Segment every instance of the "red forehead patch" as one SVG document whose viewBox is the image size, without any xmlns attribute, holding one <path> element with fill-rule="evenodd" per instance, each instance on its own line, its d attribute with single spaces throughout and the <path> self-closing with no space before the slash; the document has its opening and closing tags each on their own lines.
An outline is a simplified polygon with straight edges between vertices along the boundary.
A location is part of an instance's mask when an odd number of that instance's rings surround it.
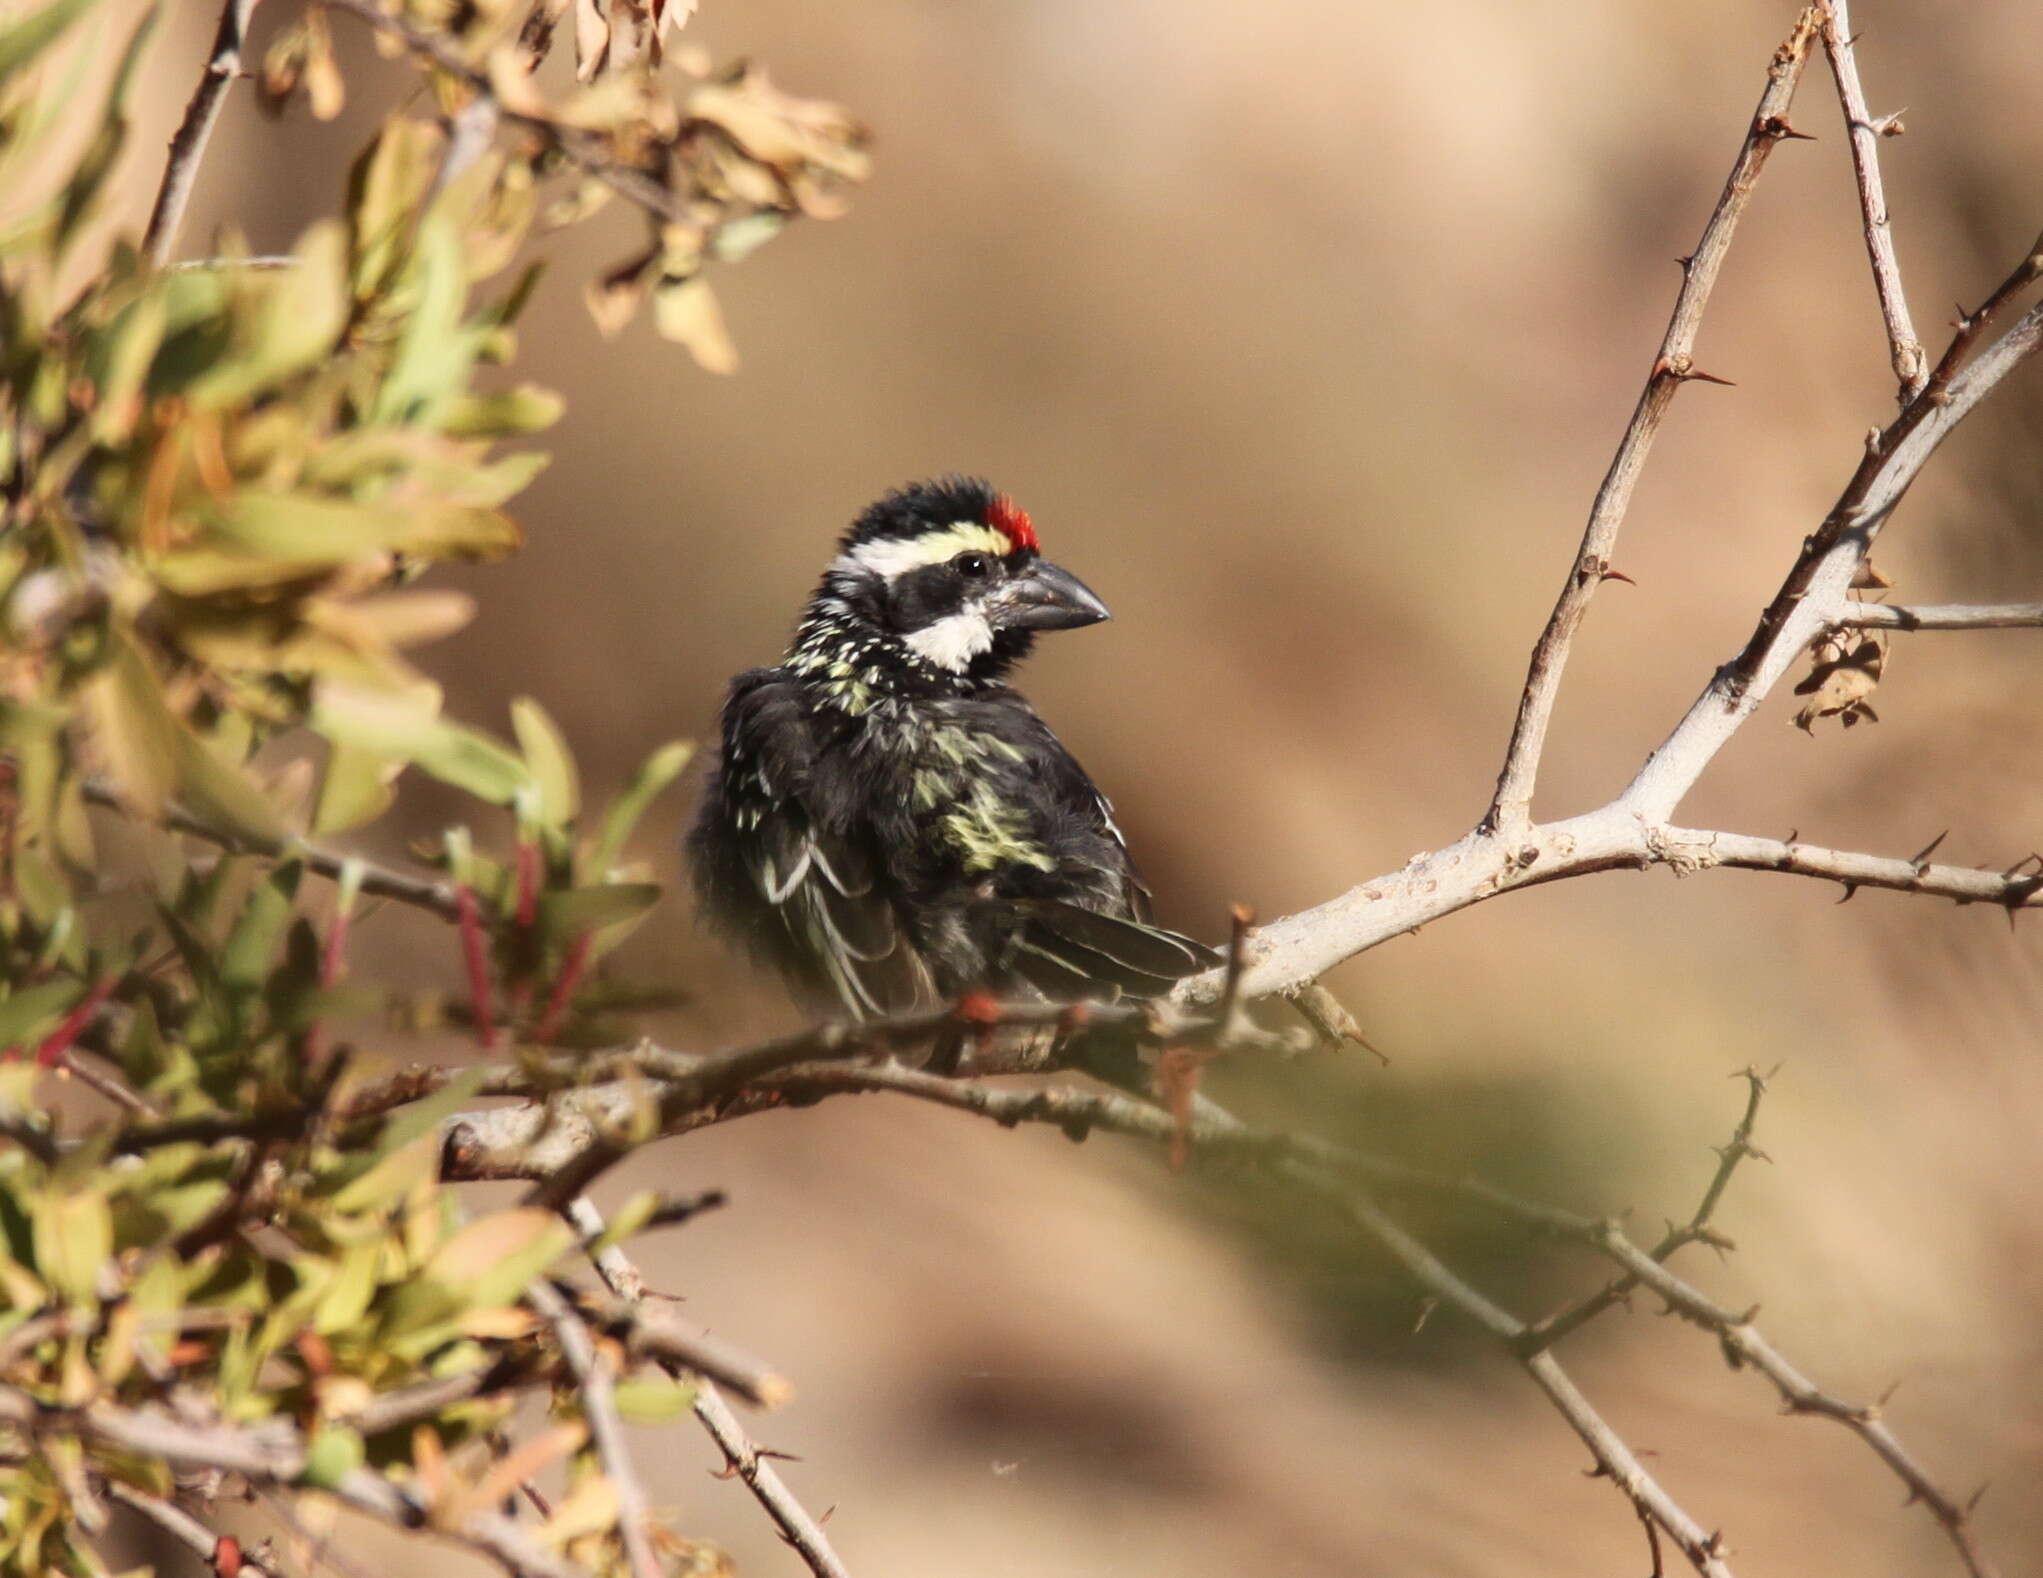
<svg viewBox="0 0 2043 1578">
<path fill-rule="evenodd" d="M 1038 540 L 1029 515 L 1006 494 L 995 495 L 987 510 L 986 524 L 1002 532 L 1007 538 L 1013 551 L 1038 551 Z"/>
</svg>

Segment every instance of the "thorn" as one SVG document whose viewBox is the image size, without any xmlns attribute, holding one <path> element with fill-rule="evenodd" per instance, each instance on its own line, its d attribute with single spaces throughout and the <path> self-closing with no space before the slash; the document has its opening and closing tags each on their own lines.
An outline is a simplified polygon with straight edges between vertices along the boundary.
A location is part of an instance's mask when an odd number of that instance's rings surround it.
<svg viewBox="0 0 2043 1578">
<path fill-rule="evenodd" d="M 2043 872 L 2043 854 L 2032 852 L 2001 872 L 2003 881 L 2012 878 L 2026 866 L 2034 863 L 2038 868 L 2039 872 Z"/>
<path fill-rule="evenodd" d="M 1599 577 L 1599 581 L 1619 581 L 1625 584 L 1634 586 L 1638 584 L 1632 577 L 1618 570 L 1606 566 Z"/>
<path fill-rule="evenodd" d="M 1874 1408 L 1884 1409 L 1891 1399 L 1898 1391 L 1902 1381 L 1898 1379 L 1886 1388 L 1875 1401 Z"/>
<path fill-rule="evenodd" d="M 1439 1308 L 1439 1300 L 1431 1297 L 1421 1300 L 1418 1313 L 1412 1328 L 1412 1336 L 1421 1333 L 1433 1314 Z"/>
<path fill-rule="evenodd" d="M 1685 381 L 1700 381 L 1726 387 L 1738 387 L 1734 381 L 1695 369 L 1677 375 Z"/>
<path fill-rule="evenodd" d="M 1790 832 L 1785 841 L 1788 845 L 1793 845 L 1798 842 L 1799 836 L 1799 827 L 1794 827 Z M 1739 1077 L 1735 1075 L 1731 1077 Z"/>
<path fill-rule="evenodd" d="M 1762 133 L 1777 140 L 1818 140 L 1815 136 L 1798 131 L 1784 116 L 1772 116 L 1763 120 L 1759 128 Z"/>
<path fill-rule="evenodd" d="M 1948 836 L 1948 828 L 1937 836 L 1911 859 L 1910 864 L 1916 868 L 1919 877 L 1930 856 Z"/>
<path fill-rule="evenodd" d="M 1980 1486 L 1966 1502 L 1964 1510 L 1968 1516 L 1974 1512 L 1991 1486 L 1992 1481 L 1987 1481 Z"/>
<path fill-rule="evenodd" d="M 1961 331 L 1971 329 L 1973 318 L 1961 304 L 1957 304 L 1954 309 L 1958 315 L 1948 326 Z"/>
<path fill-rule="evenodd" d="M 1844 891 L 1842 897 L 1837 901 L 1840 905 L 1850 901 L 1859 889 L 1859 884 L 1847 880 L 1843 885 Z"/>
</svg>

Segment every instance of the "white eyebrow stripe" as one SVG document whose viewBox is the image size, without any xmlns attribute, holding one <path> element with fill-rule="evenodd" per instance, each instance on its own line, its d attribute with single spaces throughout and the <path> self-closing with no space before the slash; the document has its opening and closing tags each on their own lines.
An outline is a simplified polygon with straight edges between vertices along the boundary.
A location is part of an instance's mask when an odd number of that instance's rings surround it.
<svg viewBox="0 0 2043 1578">
<path fill-rule="evenodd" d="M 1003 558 L 1013 549 L 1005 534 L 993 527 L 974 522 L 961 522 L 944 529 L 905 539 L 885 539 L 861 544 L 837 560 L 832 569 L 854 573 L 863 570 L 890 581 L 909 571 L 945 562 L 963 552 L 977 550 Z"/>
</svg>

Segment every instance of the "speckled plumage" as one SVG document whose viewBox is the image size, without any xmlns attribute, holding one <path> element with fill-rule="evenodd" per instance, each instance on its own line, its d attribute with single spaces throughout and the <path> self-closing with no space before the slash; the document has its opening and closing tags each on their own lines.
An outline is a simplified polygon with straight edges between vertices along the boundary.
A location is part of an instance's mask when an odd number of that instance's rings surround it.
<svg viewBox="0 0 2043 1578">
<path fill-rule="evenodd" d="M 1005 676 L 1042 630 L 1104 619 L 1106 609 L 1067 573 L 1041 561 L 1027 516 L 981 481 L 952 478 L 904 489 L 874 504 L 853 526 L 804 613 L 782 665 L 738 675 L 722 713 L 722 749 L 689 841 L 704 915 L 781 970 L 809 1005 L 861 1017 L 938 1005 L 973 989 L 1063 1001 L 1154 994 L 1214 959 L 1202 946 L 1147 924 L 1147 899 L 1103 795 Z"/>
</svg>

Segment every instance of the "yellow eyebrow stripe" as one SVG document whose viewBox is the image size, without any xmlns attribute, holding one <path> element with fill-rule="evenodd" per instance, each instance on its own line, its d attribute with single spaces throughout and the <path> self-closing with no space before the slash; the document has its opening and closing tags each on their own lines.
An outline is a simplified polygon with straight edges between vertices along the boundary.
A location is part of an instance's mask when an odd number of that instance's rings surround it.
<svg viewBox="0 0 2043 1578">
<path fill-rule="evenodd" d="M 959 522 L 947 528 L 904 539 L 884 539 L 859 545 L 837 561 L 836 569 L 873 572 L 888 581 L 915 569 L 946 562 L 963 552 L 977 550 L 1002 558 L 1013 550 L 1007 536 L 997 528 L 974 522 Z"/>
</svg>

